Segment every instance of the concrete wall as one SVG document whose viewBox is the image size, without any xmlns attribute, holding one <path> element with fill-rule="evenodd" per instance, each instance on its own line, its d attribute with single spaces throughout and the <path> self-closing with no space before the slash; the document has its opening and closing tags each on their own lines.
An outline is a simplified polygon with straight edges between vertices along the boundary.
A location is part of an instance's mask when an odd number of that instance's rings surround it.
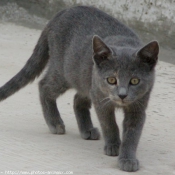
<svg viewBox="0 0 175 175">
<path fill-rule="evenodd" d="M 92 5 L 102 9 L 108 13 L 119 19 L 131 27 L 138 32 L 142 39 L 146 42 L 150 40 L 157 39 L 162 46 L 175 49 L 175 0 L 0 0 L 0 18 L 6 21 L 12 21 L 24 23 L 29 26 L 33 26 L 42 27 L 46 24 L 47 20 L 51 18 L 56 12 L 63 9 L 67 7 L 81 4 L 86 5 Z"/>
<path fill-rule="evenodd" d="M 175 48 L 175 0 L 74 0 L 73 4 L 76 4 L 93 5 L 102 9 L 119 19 L 127 24 L 139 32 L 139 33 L 145 41 L 147 41 L 151 39 L 155 39 L 159 40 L 160 44 L 168 47 Z"/>
</svg>

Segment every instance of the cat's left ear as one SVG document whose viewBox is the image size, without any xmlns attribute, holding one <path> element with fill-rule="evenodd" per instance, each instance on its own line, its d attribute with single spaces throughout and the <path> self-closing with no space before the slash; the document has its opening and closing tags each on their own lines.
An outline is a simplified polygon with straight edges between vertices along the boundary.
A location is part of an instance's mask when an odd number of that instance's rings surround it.
<svg viewBox="0 0 175 175">
<path fill-rule="evenodd" d="M 155 64 L 156 65 L 158 58 L 159 49 L 159 45 L 157 41 L 152 41 L 142 48 L 137 52 L 137 57 L 138 55 L 139 59 L 145 63 L 147 63 L 150 67 L 150 69 L 154 68 Z"/>
<path fill-rule="evenodd" d="M 95 35 L 94 37 L 93 35 L 93 43 L 92 41 L 93 47 L 93 58 L 96 64 L 99 65 L 103 62 L 108 60 L 110 55 L 112 54 L 112 51 L 111 50 L 104 42 L 99 36 Z"/>
</svg>

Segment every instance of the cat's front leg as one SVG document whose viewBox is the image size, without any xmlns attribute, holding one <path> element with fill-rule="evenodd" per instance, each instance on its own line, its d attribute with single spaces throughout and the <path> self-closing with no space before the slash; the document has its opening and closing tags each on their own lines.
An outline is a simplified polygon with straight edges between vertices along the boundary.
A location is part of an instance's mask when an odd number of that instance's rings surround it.
<svg viewBox="0 0 175 175">
<path fill-rule="evenodd" d="M 145 109 L 140 109 L 141 107 L 138 108 L 134 105 L 132 105 L 132 106 L 124 108 L 124 112 L 125 116 L 123 123 L 123 138 L 120 150 L 119 161 L 119 168 L 124 171 L 132 172 L 133 171 L 137 171 L 139 168 L 139 162 L 136 158 L 136 151 L 141 134 L 145 119 L 146 114 L 145 113 Z"/>
<path fill-rule="evenodd" d="M 111 156 L 117 156 L 119 155 L 119 151 L 120 143 L 121 143 L 119 135 L 119 131 L 115 118 L 115 108 L 113 104 L 109 101 L 108 103 L 106 102 L 101 103 L 100 101 L 96 100 L 94 102 L 95 109 L 100 122 L 103 134 L 104 140 L 105 140 L 105 144 L 104 151 L 106 155 Z"/>
</svg>

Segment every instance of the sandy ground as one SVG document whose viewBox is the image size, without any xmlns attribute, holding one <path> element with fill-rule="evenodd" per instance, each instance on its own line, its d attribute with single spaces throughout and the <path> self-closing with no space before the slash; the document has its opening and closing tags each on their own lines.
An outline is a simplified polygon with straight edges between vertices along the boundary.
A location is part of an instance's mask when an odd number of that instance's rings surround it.
<svg viewBox="0 0 175 175">
<path fill-rule="evenodd" d="M 38 96 L 38 79 L 31 84 L 5 101 L 1 102 L 0 107 L 0 174 L 5 174 L 5 171 L 56 171 L 71 171 L 76 175 L 121 175 L 130 173 L 120 171 L 117 167 L 117 157 L 109 157 L 103 154 L 103 150 L 104 142 L 102 137 L 99 141 L 90 141 L 82 140 L 80 137 L 73 111 L 72 102 L 74 91 L 69 91 L 58 99 L 58 106 L 66 127 L 67 134 L 63 135 L 52 135 L 48 129 L 43 118 Z M 141 166 L 139 171 L 131 174 L 146 175 L 166 175 L 175 174 L 175 106 L 175 65 L 159 61 L 157 68 L 157 76 L 155 85 L 147 112 L 147 118 L 138 149 L 137 154 Z M 8 23 L 4 24 L 0 23 L 0 86 L 2 85 L 21 69 L 26 61 L 30 56 L 41 31 L 27 28 Z M 116 111 L 116 117 L 121 129 L 121 124 L 123 119 L 123 115 L 120 111 Z M 96 115 L 92 108 L 92 117 L 94 125 L 100 128 Z"/>
</svg>

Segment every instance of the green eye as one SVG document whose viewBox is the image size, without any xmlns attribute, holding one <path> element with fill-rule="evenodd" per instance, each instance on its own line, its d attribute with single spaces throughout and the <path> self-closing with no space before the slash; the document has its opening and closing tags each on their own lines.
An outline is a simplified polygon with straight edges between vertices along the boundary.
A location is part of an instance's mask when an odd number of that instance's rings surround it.
<svg viewBox="0 0 175 175">
<path fill-rule="evenodd" d="M 133 78 L 130 80 L 130 84 L 132 85 L 136 85 L 141 81 L 137 78 Z"/>
<path fill-rule="evenodd" d="M 117 84 L 117 82 L 116 78 L 112 77 L 108 77 L 110 78 L 107 78 L 107 82 L 112 85 Z"/>
</svg>

